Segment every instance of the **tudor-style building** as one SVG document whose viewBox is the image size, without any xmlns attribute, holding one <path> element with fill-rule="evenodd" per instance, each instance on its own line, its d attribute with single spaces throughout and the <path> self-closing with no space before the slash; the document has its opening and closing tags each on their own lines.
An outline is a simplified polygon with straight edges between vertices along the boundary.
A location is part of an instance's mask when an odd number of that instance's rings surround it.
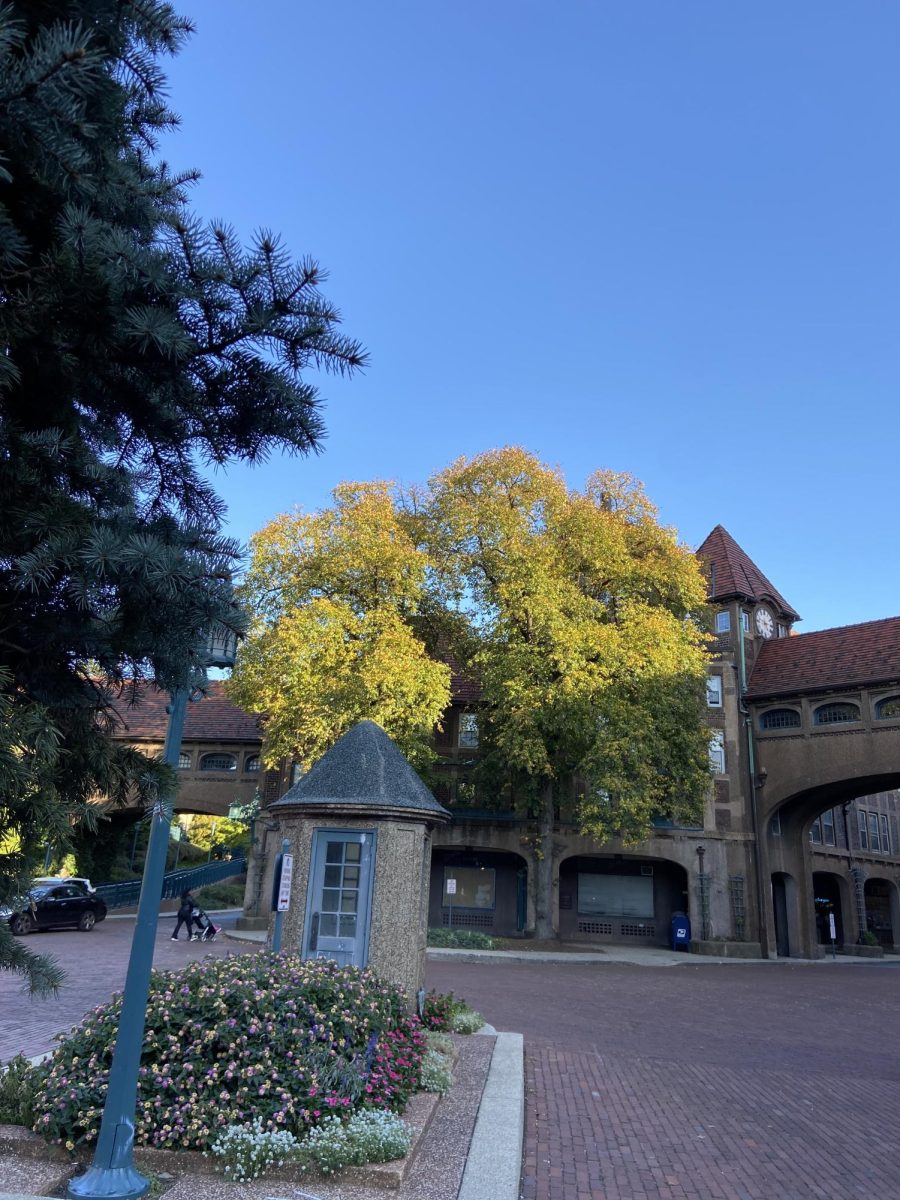
<svg viewBox="0 0 900 1200">
<path fill-rule="evenodd" d="M 602 844 L 580 834 L 563 808 L 553 833 L 554 926 L 562 939 L 649 945 L 667 945 L 674 913 L 689 913 L 695 942 L 711 952 L 811 956 L 830 943 L 830 915 L 834 915 L 837 948 L 855 949 L 867 934 L 887 949 L 900 942 L 900 618 L 797 635 L 798 614 L 726 531 L 717 525 L 697 551 L 707 573 L 715 636 L 707 690 L 712 779 L 702 823 L 690 828 L 659 821 L 652 836 L 639 846 Z M 478 753 L 478 689 L 472 683 L 454 676 L 452 704 L 434 743 L 440 759 L 437 796 L 454 818 L 434 833 L 428 923 L 526 937 L 534 928 L 535 831 L 526 819 L 479 800 L 468 779 Z M 260 729 L 213 684 L 208 698 L 190 707 L 182 752 L 184 781 L 176 807 L 181 811 L 220 812 L 255 795 L 268 804 L 296 781 L 295 769 L 259 773 Z M 262 820 L 250 864 L 244 921 L 264 925 L 268 869 L 282 837 L 272 821 Z M 130 741 L 162 747 L 165 699 L 158 692 L 125 715 Z"/>
</svg>

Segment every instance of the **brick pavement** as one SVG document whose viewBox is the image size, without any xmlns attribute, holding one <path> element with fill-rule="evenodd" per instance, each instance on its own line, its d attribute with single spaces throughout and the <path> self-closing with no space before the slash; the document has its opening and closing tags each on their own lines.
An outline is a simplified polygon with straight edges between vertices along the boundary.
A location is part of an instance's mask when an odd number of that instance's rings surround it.
<svg viewBox="0 0 900 1200">
<path fill-rule="evenodd" d="M 519 1029 L 526 1037 L 526 1132 L 521 1194 L 523 1200 L 813 1200 L 900 1200 L 900 1149 L 896 1135 L 896 1115 L 900 1108 L 900 969 L 884 967 L 695 966 L 661 969 L 614 966 L 430 963 L 428 984 L 463 996 L 500 1029 Z"/>
<path fill-rule="evenodd" d="M 54 1035 L 75 1025 L 88 1010 L 108 1000 L 112 993 L 123 988 L 134 925 L 133 919 L 107 919 L 88 933 L 69 930 L 30 934 L 22 942 L 29 950 L 54 957 L 66 972 L 66 981 L 58 997 L 44 1000 L 29 997 L 16 977 L 0 972 L 0 1062 L 20 1052 L 31 1058 L 52 1048 Z M 170 941 L 175 920 L 165 917 L 160 920 L 154 953 L 154 967 L 173 968 L 193 959 L 257 949 L 220 938 L 214 943 L 192 943 L 184 940 L 184 930 L 178 943 Z"/>
</svg>

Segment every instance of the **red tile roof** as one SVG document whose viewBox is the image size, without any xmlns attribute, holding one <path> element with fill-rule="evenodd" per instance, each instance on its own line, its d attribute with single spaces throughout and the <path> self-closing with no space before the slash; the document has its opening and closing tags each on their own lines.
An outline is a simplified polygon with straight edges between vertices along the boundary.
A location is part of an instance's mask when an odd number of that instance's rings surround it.
<svg viewBox="0 0 900 1200">
<path fill-rule="evenodd" d="M 246 713 L 226 697 L 221 681 L 210 681 L 207 695 L 200 700 L 188 704 L 184 735 L 184 741 L 261 742 L 262 732 L 254 715 Z M 126 688 L 116 702 L 115 707 L 122 724 L 116 730 L 115 737 L 123 739 L 164 739 L 168 717 L 166 706 L 169 701 L 168 693 L 160 690 L 152 684 L 143 684 L 138 691 L 138 704 L 130 705 L 131 691 Z"/>
<path fill-rule="evenodd" d="M 714 602 L 735 598 L 757 601 L 767 599 L 773 601 L 784 616 L 792 620 L 799 620 L 799 615 L 786 601 L 722 525 L 717 525 L 695 553 L 705 564 L 709 581 L 709 599 Z"/>
<path fill-rule="evenodd" d="M 770 640 L 762 645 L 749 679 L 747 695 L 752 698 L 809 691 L 839 689 L 900 681 L 900 616 L 875 621 L 801 634 L 793 637 Z"/>
</svg>

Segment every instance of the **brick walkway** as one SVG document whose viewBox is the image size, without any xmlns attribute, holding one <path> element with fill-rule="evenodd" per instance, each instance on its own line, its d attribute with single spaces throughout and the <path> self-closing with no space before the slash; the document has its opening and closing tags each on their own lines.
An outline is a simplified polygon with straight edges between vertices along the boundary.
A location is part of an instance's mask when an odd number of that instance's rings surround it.
<svg viewBox="0 0 900 1200">
<path fill-rule="evenodd" d="M 900 969 L 890 966 L 688 965 L 666 968 L 601 965 L 430 962 L 427 985 L 463 996 L 498 1028 L 522 1031 L 526 1040 L 526 1134 L 521 1197 L 529 1200 L 900 1200 L 900 1149 L 896 1128 L 900 1102 Z M 69 975 L 64 992 L 56 1001 L 31 1001 L 12 977 L 0 974 L 0 1058 L 42 1052 L 52 1045 L 53 1036 L 123 985 L 133 923 L 107 920 L 88 935 L 69 931 L 31 936 L 25 944 L 56 956 Z M 211 945 L 169 942 L 173 921 L 161 920 L 154 963 L 166 968 L 203 955 L 254 951 L 255 946 L 221 940 Z"/>
<path fill-rule="evenodd" d="M 430 963 L 429 985 L 464 996 L 500 1029 L 520 1029 L 526 1036 L 526 1136 L 521 1195 L 526 1200 L 899 1200 L 900 1154 L 895 1123 L 900 1104 L 900 970 L 890 967 L 692 966 L 658 969 L 605 965 L 599 967 Z"/>
<path fill-rule="evenodd" d="M 55 958 L 66 972 L 66 981 L 58 998 L 43 1000 L 29 998 L 17 977 L 4 973 L 0 976 L 0 1062 L 20 1052 L 31 1058 L 52 1048 L 55 1033 L 71 1028 L 90 1009 L 108 1000 L 112 993 L 123 988 L 134 925 L 132 919 L 107 919 L 88 933 L 70 930 L 31 934 L 21 941 L 31 951 Z M 179 943 L 170 941 L 175 919 L 162 917 L 159 924 L 154 955 L 154 967 L 173 968 L 193 959 L 244 951 L 244 945 L 219 937 L 215 943 L 192 943 L 185 940 L 183 928 Z"/>
</svg>

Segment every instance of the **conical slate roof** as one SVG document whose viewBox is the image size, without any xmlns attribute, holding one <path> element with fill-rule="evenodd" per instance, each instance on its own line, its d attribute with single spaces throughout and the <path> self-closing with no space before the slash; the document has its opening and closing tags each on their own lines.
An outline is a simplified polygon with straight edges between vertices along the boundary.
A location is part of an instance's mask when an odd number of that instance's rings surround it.
<svg viewBox="0 0 900 1200">
<path fill-rule="evenodd" d="M 440 805 L 383 729 L 373 721 L 365 720 L 354 726 L 282 797 L 269 807 L 318 808 L 397 810 L 427 815 L 433 819 L 449 819 L 450 813 Z"/>
<path fill-rule="evenodd" d="M 785 616 L 792 620 L 798 620 L 799 616 L 723 526 L 719 524 L 711 532 L 695 553 L 705 563 L 709 579 L 709 600 L 714 601 L 736 598 L 754 601 L 768 599 L 774 602 Z"/>
</svg>

